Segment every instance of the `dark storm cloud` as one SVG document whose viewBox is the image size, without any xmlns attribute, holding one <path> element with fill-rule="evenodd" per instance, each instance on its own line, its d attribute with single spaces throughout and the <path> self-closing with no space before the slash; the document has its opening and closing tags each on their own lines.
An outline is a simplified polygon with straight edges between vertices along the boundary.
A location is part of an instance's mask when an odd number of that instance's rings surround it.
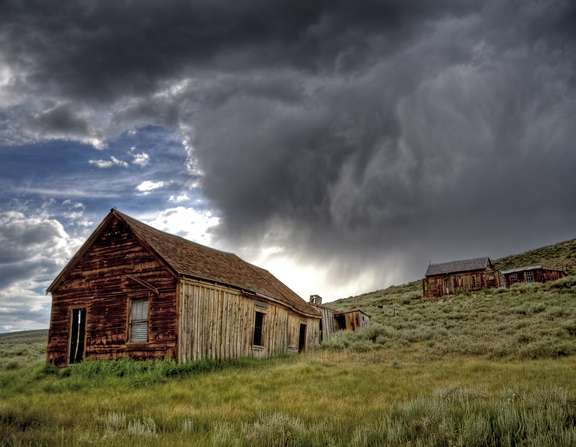
<svg viewBox="0 0 576 447">
<path fill-rule="evenodd" d="M 332 70 L 336 65 L 353 67 L 361 63 L 370 50 L 369 38 L 386 32 L 384 50 L 392 52 L 397 47 L 405 44 L 405 36 L 416 32 L 418 25 L 430 17 L 468 11 L 470 2 L 373 1 L 297 1 L 288 3 L 254 0 L 243 2 L 217 1 L 171 1 L 67 2 L 56 8 L 47 2 L 35 2 L 33 8 L 27 3 L 15 1 L 4 2 L 0 9 L 1 39 L 4 59 L 13 67 L 26 73 L 16 86 L 40 93 L 105 103 L 126 96 L 141 96 L 155 92 L 164 82 L 206 70 L 240 71 L 248 69 L 293 66 L 306 70 L 317 71 Z"/>
<path fill-rule="evenodd" d="M 90 124 L 90 120 L 79 111 L 69 104 L 62 104 L 55 107 L 32 116 L 25 119 L 23 127 L 26 131 L 36 135 L 41 138 L 62 139 L 72 139 L 80 141 L 94 142 L 98 141 L 104 136 Z"/>
<path fill-rule="evenodd" d="M 176 130 L 187 145 L 189 168 L 201 176 L 200 187 L 223 217 L 217 235 L 243 251 L 274 247 L 301 265 L 330 266 L 329 275 L 343 283 L 370 269 L 365 288 L 419 278 L 429 262 L 485 255 L 498 256 L 573 236 L 576 180 L 570 169 L 576 164 L 574 123 L 576 116 L 576 8 L 571 1 L 298 1 L 285 3 L 256 0 L 243 2 L 211 1 L 65 2 L 57 8 L 47 3 L 4 2 L 0 7 L 0 63 L 10 67 L 9 86 L 29 102 L 21 112 L 23 127 L 40 138 L 71 138 L 95 144 L 130 127 L 152 123 Z"/>
</svg>

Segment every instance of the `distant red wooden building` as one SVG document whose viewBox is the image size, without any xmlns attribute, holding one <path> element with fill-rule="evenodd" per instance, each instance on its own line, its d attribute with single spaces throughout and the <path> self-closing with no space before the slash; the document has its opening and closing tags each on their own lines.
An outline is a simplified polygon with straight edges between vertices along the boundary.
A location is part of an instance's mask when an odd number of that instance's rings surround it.
<svg viewBox="0 0 576 447">
<path fill-rule="evenodd" d="M 473 259 L 456 261 L 438 264 L 430 264 L 427 270 L 425 277 L 422 282 L 423 286 L 423 298 L 440 297 L 446 295 L 451 295 L 461 291 L 475 291 L 487 288 L 495 288 L 499 287 L 499 277 L 498 272 L 492 265 L 491 260 L 487 257 L 483 257 Z"/>
<path fill-rule="evenodd" d="M 503 287 L 509 287 L 516 283 L 531 283 L 536 282 L 543 283 L 556 280 L 564 277 L 565 273 L 560 270 L 548 269 L 544 268 L 540 265 L 533 266 L 500 271 L 501 277 L 500 281 Z"/>
<path fill-rule="evenodd" d="M 227 358 L 245 356 L 263 357 L 285 351 L 297 352 L 315 348 L 320 342 L 320 311 L 303 300 L 266 270 L 247 263 L 235 255 L 212 249 L 155 229 L 113 209 L 50 286 L 48 290 L 52 295 L 52 307 L 46 360 L 59 367 L 86 359 L 131 357 L 136 359 L 169 358 L 185 361 L 203 358 Z"/>
</svg>

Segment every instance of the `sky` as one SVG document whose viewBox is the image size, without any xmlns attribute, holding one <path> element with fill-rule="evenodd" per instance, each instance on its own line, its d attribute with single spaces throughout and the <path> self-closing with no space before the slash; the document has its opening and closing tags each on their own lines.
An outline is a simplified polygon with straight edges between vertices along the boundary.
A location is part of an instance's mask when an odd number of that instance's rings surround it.
<svg viewBox="0 0 576 447">
<path fill-rule="evenodd" d="M 51 297 L 44 292 L 112 207 L 157 228 L 236 255 L 273 273 L 303 298 L 318 293 L 326 302 L 420 279 L 429 264 L 486 256 L 494 259 L 576 237 L 576 3 L 571 0 L 265 0 L 61 1 L 0 1 L 0 332 L 48 328 Z"/>
</svg>

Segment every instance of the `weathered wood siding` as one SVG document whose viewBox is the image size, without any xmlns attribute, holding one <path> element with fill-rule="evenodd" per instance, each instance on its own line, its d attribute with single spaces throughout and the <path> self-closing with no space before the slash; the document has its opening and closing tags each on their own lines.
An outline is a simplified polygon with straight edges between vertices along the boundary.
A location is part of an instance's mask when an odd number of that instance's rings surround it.
<svg viewBox="0 0 576 447">
<path fill-rule="evenodd" d="M 71 309 L 86 308 L 85 358 L 116 358 L 128 356 L 138 359 L 164 357 L 177 358 L 176 333 L 177 329 L 176 288 L 177 280 L 163 264 L 141 245 L 131 232 L 115 219 L 104 231 L 52 294 L 52 306 L 47 355 L 47 360 L 61 367 L 68 363 L 70 336 Z M 131 299 L 149 299 L 148 343 L 129 343 L 129 304 Z M 158 294 L 129 277 L 125 274 L 141 279 L 158 290 Z"/>
<path fill-rule="evenodd" d="M 322 318 L 322 328 L 321 341 L 330 339 L 337 330 L 334 314 L 335 314 L 334 310 L 321 306 L 316 306 L 317 310 L 321 312 Z"/>
<path fill-rule="evenodd" d="M 495 288 L 499 287 L 499 275 L 497 270 L 483 270 L 479 271 L 457 273 L 427 277 L 422 280 L 423 294 L 423 298 L 441 297 L 441 296 L 454 294 L 459 292 L 476 291 L 486 288 Z"/>
<path fill-rule="evenodd" d="M 357 329 L 368 326 L 370 323 L 370 319 L 367 315 L 360 311 L 356 310 L 338 314 L 335 315 L 335 322 L 337 330 L 350 330 L 354 331 Z"/>
<path fill-rule="evenodd" d="M 545 282 L 554 281 L 563 278 L 565 275 L 563 271 L 550 269 L 540 268 L 541 269 L 520 270 L 503 274 L 502 276 L 505 282 L 502 286 L 509 287 L 514 283 L 520 283 L 529 282 L 527 276 L 528 272 L 531 272 L 532 276 L 532 282 L 547 283 Z M 516 274 L 516 279 L 513 281 L 511 281 L 511 276 Z"/>
<path fill-rule="evenodd" d="M 245 356 L 252 356 L 261 358 L 286 351 L 297 352 L 299 344 L 300 324 L 306 324 L 306 349 L 314 348 L 318 345 L 319 331 L 319 319 L 304 317 L 283 306 L 234 289 L 205 282 L 182 278 L 180 282 L 179 347 L 179 360 L 184 362 L 204 358 L 235 358 Z M 261 345 L 253 345 L 256 311 L 264 313 Z"/>
</svg>

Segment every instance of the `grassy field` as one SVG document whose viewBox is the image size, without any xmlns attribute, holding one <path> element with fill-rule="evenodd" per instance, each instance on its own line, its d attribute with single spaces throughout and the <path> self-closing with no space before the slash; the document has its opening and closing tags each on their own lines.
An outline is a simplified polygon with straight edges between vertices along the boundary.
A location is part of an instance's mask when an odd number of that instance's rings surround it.
<svg viewBox="0 0 576 447">
<path fill-rule="evenodd" d="M 339 333 L 315 352 L 296 356 L 283 356 L 262 361 L 246 359 L 219 362 L 211 360 L 179 365 L 171 362 L 138 363 L 127 360 L 112 362 L 88 362 L 59 370 L 43 364 L 46 331 L 0 335 L 0 446 L 54 445 L 319 446 L 437 445 L 576 446 L 576 276 L 569 276 L 554 283 L 523 285 L 433 300 L 422 300 L 420 281 L 330 303 L 333 307 L 344 310 L 359 308 L 372 316 L 373 325 L 360 331 Z M 521 255 L 521 265 L 549 262 L 571 262 L 574 242 L 555 246 Z M 506 265 L 507 259 L 495 261 Z"/>
</svg>

